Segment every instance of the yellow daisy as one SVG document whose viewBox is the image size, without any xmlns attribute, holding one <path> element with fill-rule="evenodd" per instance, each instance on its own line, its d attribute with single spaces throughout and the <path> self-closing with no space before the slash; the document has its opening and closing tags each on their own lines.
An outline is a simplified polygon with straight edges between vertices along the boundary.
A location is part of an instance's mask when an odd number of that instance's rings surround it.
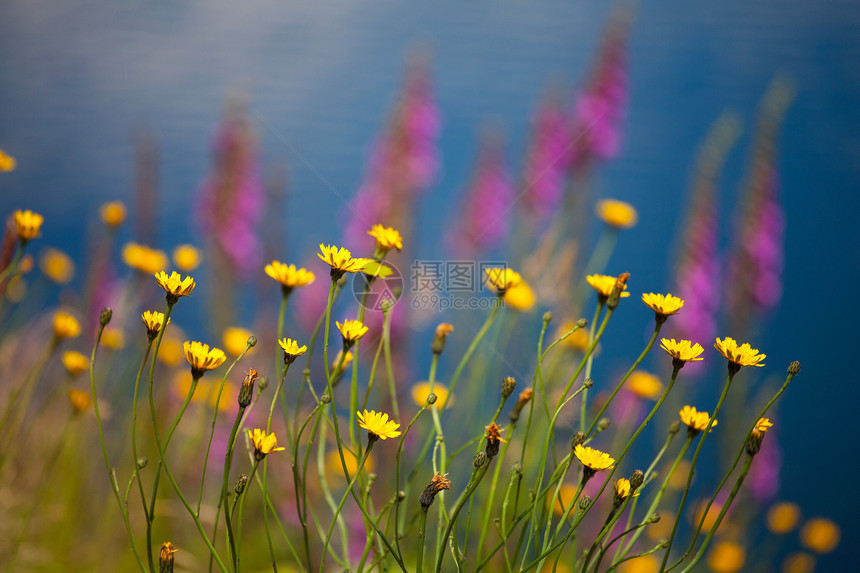
<svg viewBox="0 0 860 573">
<path fill-rule="evenodd" d="M 611 199 L 606 199 L 598 202 L 596 208 L 596 212 L 599 218 L 609 225 L 613 227 L 624 229 L 631 228 L 637 223 L 638 217 L 636 209 L 630 204 L 619 200 Z"/>
<path fill-rule="evenodd" d="M 536 297 L 532 288 L 523 280 L 519 283 L 505 290 L 503 298 L 506 305 L 520 311 L 528 311 L 536 304 Z"/>
<path fill-rule="evenodd" d="M 380 412 L 370 411 L 365 410 L 362 412 L 357 412 L 357 418 L 360 427 L 367 430 L 369 434 L 369 439 L 373 440 L 380 439 L 385 440 L 385 439 L 398 437 L 401 433 L 398 429 L 401 425 L 389 419 L 388 414 Z"/>
<path fill-rule="evenodd" d="M 377 249 L 384 253 L 394 248 L 399 251 L 402 250 L 402 237 L 398 231 L 390 227 L 385 227 L 380 224 L 376 224 L 368 231 L 368 235 L 374 237 L 376 241 Z"/>
<path fill-rule="evenodd" d="M 722 340 L 717 338 L 714 346 L 729 362 L 729 368 L 736 371 L 745 366 L 765 366 L 761 361 L 767 356 L 763 354 L 758 354 L 759 350 L 752 348 L 747 342 L 739 346 L 733 338 L 727 337 Z"/>
<path fill-rule="evenodd" d="M 284 352 L 284 357 L 285 363 L 291 363 L 295 361 L 295 359 L 304 354 L 308 350 L 306 345 L 299 346 L 298 342 L 288 338 L 281 339 L 277 342 Z"/>
<path fill-rule="evenodd" d="M 73 376 L 77 376 L 86 371 L 89 367 L 89 358 L 77 351 L 65 351 L 62 357 L 62 362 L 67 371 Z"/>
<path fill-rule="evenodd" d="M 80 335 L 81 327 L 76 318 L 72 315 L 63 311 L 59 311 L 55 314 L 53 324 L 55 335 L 59 338 L 74 338 Z"/>
<path fill-rule="evenodd" d="M 336 322 L 336 326 L 342 335 L 344 342 L 344 344 L 349 345 L 353 344 L 368 332 L 368 327 L 363 325 L 363 323 L 357 320 L 344 319 L 343 324 Z"/>
<path fill-rule="evenodd" d="M 153 311 L 144 311 L 141 316 L 144 325 L 146 326 L 148 335 L 150 339 L 154 339 L 158 334 L 164 323 L 164 313 Z M 169 318 L 168 323 L 169 325 Z"/>
<path fill-rule="evenodd" d="M 699 343 L 693 343 L 688 340 L 681 340 L 676 342 L 675 339 L 669 339 L 663 338 L 661 341 L 661 348 L 675 360 L 681 362 L 701 361 L 702 357 L 699 356 L 704 350 Z"/>
<path fill-rule="evenodd" d="M 282 451 L 286 448 L 277 446 L 277 439 L 274 433 L 267 434 L 265 430 L 257 428 L 252 431 L 248 429 L 248 436 L 255 449 L 255 459 L 259 461 L 272 452 Z"/>
<path fill-rule="evenodd" d="M 188 272 L 194 270 L 199 266 L 201 259 L 198 249 L 189 244 L 184 244 L 176 247 L 172 254 L 173 261 L 177 268 L 184 272 Z"/>
<path fill-rule="evenodd" d="M 314 273 L 304 268 L 298 268 L 292 264 L 288 265 L 274 259 L 271 264 L 265 266 L 264 270 L 268 276 L 281 284 L 283 288 L 288 289 L 305 286 L 314 282 L 315 278 Z"/>
<path fill-rule="evenodd" d="M 669 293 L 665 295 L 652 293 L 643 293 L 642 297 L 642 301 L 655 312 L 658 321 L 664 322 L 667 317 L 677 313 L 683 306 L 685 301 Z"/>
<path fill-rule="evenodd" d="M 501 295 L 505 294 L 507 290 L 519 285 L 522 281 L 520 274 L 507 267 L 502 268 L 501 267 L 489 268 L 484 270 L 487 278 L 487 284 L 495 289 Z"/>
<path fill-rule="evenodd" d="M 694 407 L 687 405 L 681 409 L 679 413 L 682 424 L 683 423 L 692 431 L 697 433 L 705 430 L 710 422 L 711 419 L 708 412 L 703 411 L 699 411 Z M 711 430 L 718 424 L 718 420 L 714 419 Z"/>
<path fill-rule="evenodd" d="M 39 236 L 40 229 L 44 219 L 42 215 L 29 210 L 16 210 L 13 215 L 17 233 L 19 239 L 23 244 L 30 240 Z"/>
<path fill-rule="evenodd" d="M 226 360 L 226 356 L 222 350 L 217 348 L 210 349 L 209 345 L 194 341 L 186 341 L 183 345 L 184 354 L 187 361 L 191 366 L 193 376 L 197 378 L 203 375 L 206 371 L 214 369 L 220 366 Z"/>
<path fill-rule="evenodd" d="M 129 243 L 124 246 L 122 255 L 125 263 L 130 267 L 147 274 L 153 274 L 167 267 L 168 263 L 167 255 L 162 251 L 151 248 L 147 246 L 134 243 Z"/>
<path fill-rule="evenodd" d="M 615 461 L 610 455 L 593 448 L 577 444 L 574 450 L 575 457 L 588 469 L 594 471 L 602 471 L 611 467 Z"/>
<path fill-rule="evenodd" d="M 165 271 L 154 272 L 157 283 L 167 294 L 167 299 L 168 303 L 175 303 L 181 296 L 189 296 L 194 289 L 196 284 L 192 277 L 188 276 L 183 279 L 181 275 L 174 271 L 169 277 Z"/>
<path fill-rule="evenodd" d="M 345 273 L 354 273 L 360 271 L 367 261 L 360 258 L 353 258 L 350 251 L 348 249 L 331 245 L 320 244 L 320 252 L 318 256 L 322 261 L 330 265 L 331 269 L 330 273 L 332 280 L 337 280 Z"/>
<path fill-rule="evenodd" d="M 612 293 L 619 278 L 612 276 L 595 274 L 586 276 L 586 280 L 591 287 L 602 297 L 609 297 Z M 629 297 L 630 293 L 626 292 L 627 286 L 625 283 L 619 297 L 624 298 Z"/>
</svg>

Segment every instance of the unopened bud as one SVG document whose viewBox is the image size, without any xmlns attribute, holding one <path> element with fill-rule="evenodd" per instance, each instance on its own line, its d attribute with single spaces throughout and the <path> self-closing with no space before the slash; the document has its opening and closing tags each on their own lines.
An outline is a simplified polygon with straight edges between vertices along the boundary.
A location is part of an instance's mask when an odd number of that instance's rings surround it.
<svg viewBox="0 0 860 573">
<path fill-rule="evenodd" d="M 637 490 L 643 485 L 645 477 L 643 472 L 637 469 L 633 471 L 629 479 L 631 488 L 631 491 L 635 492 Z"/>
<path fill-rule="evenodd" d="M 579 329 L 583 329 L 587 327 L 588 325 L 588 320 L 585 318 L 581 318 L 576 321 L 576 325 Z"/>
<path fill-rule="evenodd" d="M 581 497 L 579 501 L 579 506 L 581 510 L 583 510 L 587 509 L 591 502 L 591 498 L 589 496 L 585 495 L 586 496 Z"/>
<path fill-rule="evenodd" d="M 101 312 L 99 316 L 99 321 L 101 326 L 105 326 L 111 321 L 112 317 L 112 309 L 109 307 L 104 307 Z"/>
<path fill-rule="evenodd" d="M 533 392 L 532 388 L 527 388 L 521 392 L 518 399 L 509 415 L 510 420 L 513 424 L 519 420 L 522 410 L 533 397 Z"/>
<path fill-rule="evenodd" d="M 431 345 L 431 349 L 434 354 L 439 355 L 444 351 L 446 340 L 447 338 L 454 329 L 453 325 L 446 323 L 441 323 L 436 328 L 433 341 Z"/>
<path fill-rule="evenodd" d="M 611 421 L 609 417 L 604 417 L 599 420 L 596 428 L 598 433 L 604 431 L 610 427 Z"/>
<path fill-rule="evenodd" d="M 246 345 L 249 349 L 250 348 L 254 347 L 257 343 L 257 339 L 255 336 L 251 335 L 247 340 Z"/>
<path fill-rule="evenodd" d="M 327 404 L 332 401 L 331 400 L 331 394 L 327 393 L 326 393 L 321 396 L 320 397 L 320 404 Z"/>
<path fill-rule="evenodd" d="M 236 493 L 236 495 L 242 495 L 242 492 L 245 491 L 245 486 L 248 485 L 248 476 L 242 473 L 236 481 L 236 485 L 233 489 Z"/>
<path fill-rule="evenodd" d="M 592 388 L 594 383 L 593 379 L 589 378 L 585 380 L 584 379 L 583 386 L 584 388 L 588 389 Z"/>
<path fill-rule="evenodd" d="M 513 393 L 516 386 L 516 380 L 512 377 L 509 376 L 504 379 L 501 388 L 501 394 L 503 398 L 507 399 Z"/>
<path fill-rule="evenodd" d="M 401 490 L 399 491 L 398 492 L 397 497 L 398 501 L 402 501 L 405 499 L 406 495 L 405 491 Z"/>
<path fill-rule="evenodd" d="M 543 321 L 546 325 L 547 324 L 551 322 L 553 318 L 553 315 L 551 311 L 546 311 L 543 315 Z"/>
<path fill-rule="evenodd" d="M 428 405 L 434 405 L 437 400 L 437 396 L 436 394 L 431 392 L 427 397 L 426 401 Z"/>
<path fill-rule="evenodd" d="M 512 471 L 516 474 L 522 474 L 523 468 L 521 463 L 520 462 L 516 462 L 512 467 Z"/>
<path fill-rule="evenodd" d="M 655 512 L 648 517 L 647 521 L 650 523 L 654 523 L 659 522 L 661 518 L 660 514 Z"/>
<path fill-rule="evenodd" d="M 791 362 L 788 368 L 788 373 L 792 375 L 798 375 L 801 369 L 801 365 L 799 361 L 794 361 L 792 362 Z"/>
<path fill-rule="evenodd" d="M 480 451 L 475 454 L 473 461 L 474 468 L 479 468 L 483 466 L 487 461 L 487 455 L 484 451 Z"/>
<path fill-rule="evenodd" d="M 570 444 L 572 451 L 579 445 L 583 445 L 586 435 L 582 432 L 576 432 L 571 439 Z"/>
<path fill-rule="evenodd" d="M 241 408 L 246 408 L 251 404 L 253 397 L 254 384 L 260 374 L 254 369 L 250 369 L 243 380 L 238 396 L 238 403 Z"/>
<path fill-rule="evenodd" d="M 148 462 L 147 458 L 143 456 L 137 458 L 136 462 L 136 466 L 139 470 L 143 469 L 147 466 Z"/>
<path fill-rule="evenodd" d="M 670 428 L 669 433 L 673 436 L 679 432 L 680 428 L 680 422 L 676 420 L 670 426 Z"/>
<path fill-rule="evenodd" d="M 266 389 L 268 385 L 268 377 L 264 376 L 260 376 L 257 380 L 257 386 L 260 391 L 262 391 Z"/>
</svg>

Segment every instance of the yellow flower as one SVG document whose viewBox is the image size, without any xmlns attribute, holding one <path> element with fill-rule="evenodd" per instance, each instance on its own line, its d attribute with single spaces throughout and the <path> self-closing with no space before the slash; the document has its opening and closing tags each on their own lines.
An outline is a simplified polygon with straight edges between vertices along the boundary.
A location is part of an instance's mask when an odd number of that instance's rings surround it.
<svg viewBox="0 0 860 573">
<path fill-rule="evenodd" d="M 282 451 L 286 448 L 277 446 L 277 439 L 274 433 L 267 434 L 265 430 L 259 429 L 254 429 L 253 432 L 249 429 L 248 435 L 255 449 L 255 459 L 261 460 L 267 455 L 273 452 Z"/>
<path fill-rule="evenodd" d="M 239 356 L 246 350 L 248 339 L 253 335 L 249 330 L 239 327 L 228 327 L 223 333 L 222 342 L 227 353 L 233 356 Z M 254 351 L 253 347 L 248 352 L 249 355 Z"/>
<path fill-rule="evenodd" d="M 691 430 L 698 432 L 704 431 L 707 427 L 710 421 L 709 413 L 704 411 L 700 412 L 694 407 L 687 405 L 681 409 L 679 413 L 681 421 Z M 715 418 L 712 425 L 712 429 L 719 423 Z"/>
<path fill-rule="evenodd" d="M 69 397 L 70 403 L 75 412 L 81 413 L 87 410 L 92 405 L 92 399 L 89 393 L 75 388 L 69 389 Z"/>
<path fill-rule="evenodd" d="M 536 301 L 536 297 L 534 291 L 525 281 L 521 280 L 519 283 L 504 291 L 503 299 L 506 305 L 520 311 L 528 311 L 533 307 Z"/>
<path fill-rule="evenodd" d="M 106 327 L 103 332 L 102 337 L 102 344 L 107 348 L 114 350 L 118 350 L 123 348 L 125 344 L 124 334 L 123 334 L 122 330 L 116 328 Z"/>
<path fill-rule="evenodd" d="M 386 413 L 365 410 L 362 412 L 357 412 L 357 416 L 360 427 L 367 430 L 371 439 L 385 439 L 398 437 L 401 433 L 398 429 L 401 425 L 389 419 Z"/>
<path fill-rule="evenodd" d="M 291 289 L 297 287 L 305 286 L 314 282 L 315 278 L 314 273 L 304 268 L 298 268 L 293 264 L 287 265 L 274 259 L 271 264 L 265 266 L 265 271 L 268 276 L 281 283 L 283 287 Z"/>
<path fill-rule="evenodd" d="M 484 269 L 487 279 L 487 284 L 495 289 L 500 294 L 504 294 L 507 290 L 519 285 L 522 281 L 521 275 L 509 268 L 505 267 L 504 268 L 497 267 Z"/>
<path fill-rule="evenodd" d="M 0 172 L 9 172 L 15 169 L 16 165 L 16 160 L 0 148 Z"/>
<path fill-rule="evenodd" d="M 574 454 L 579 461 L 587 468 L 594 471 L 600 471 L 605 470 L 611 467 L 615 461 L 610 455 L 595 449 L 577 444 L 574 450 Z"/>
<path fill-rule="evenodd" d="M 181 275 L 175 271 L 168 277 L 167 273 L 162 270 L 154 274 L 158 285 L 167 293 L 168 302 L 174 303 L 182 296 L 189 296 L 194 289 L 196 284 L 192 277 L 188 276 L 183 279 Z"/>
<path fill-rule="evenodd" d="M 58 311 L 54 317 L 54 323 L 53 323 L 55 335 L 59 338 L 74 338 L 80 335 L 81 329 L 80 324 L 74 316 L 63 311 Z"/>
<path fill-rule="evenodd" d="M 596 213 L 604 222 L 613 227 L 625 229 L 635 226 L 638 216 L 635 208 L 628 203 L 613 199 L 607 199 L 597 202 Z"/>
<path fill-rule="evenodd" d="M 661 393 L 663 386 L 659 379 L 654 375 L 644 371 L 636 370 L 627 381 L 628 389 L 641 398 L 650 399 L 654 399 Z"/>
<path fill-rule="evenodd" d="M 348 350 L 344 356 L 343 350 L 339 350 L 332 362 L 331 366 L 332 370 L 336 370 L 340 364 L 340 369 L 335 373 L 338 376 L 344 372 L 347 369 L 351 363 L 353 359 L 353 354 L 350 352 Z M 343 356 L 343 364 L 340 363 Z"/>
<path fill-rule="evenodd" d="M 173 262 L 179 270 L 187 272 L 194 270 L 200 265 L 200 255 L 198 250 L 193 245 L 187 244 L 176 246 L 172 254 Z"/>
<path fill-rule="evenodd" d="M 701 361 L 702 357 L 699 356 L 704 350 L 699 343 L 693 343 L 688 340 L 680 340 L 676 342 L 675 339 L 669 339 L 663 338 L 661 341 L 661 348 L 674 359 L 682 362 Z"/>
<path fill-rule="evenodd" d="M 591 287 L 602 297 L 609 297 L 612 293 L 619 278 L 612 276 L 595 274 L 586 276 L 586 280 Z M 630 293 L 626 292 L 627 286 L 625 283 L 620 296 L 622 298 L 629 297 Z"/>
<path fill-rule="evenodd" d="M 124 246 L 122 255 L 125 263 L 132 268 L 147 274 L 151 274 L 163 269 L 168 266 L 168 259 L 166 254 L 162 251 L 151 248 L 147 246 L 134 243 L 129 243 Z"/>
<path fill-rule="evenodd" d="M 402 237 L 398 231 L 390 227 L 384 227 L 379 224 L 375 224 L 367 234 L 374 237 L 376 241 L 377 249 L 383 252 L 387 252 L 393 248 L 397 249 L 398 251 L 402 250 Z"/>
<path fill-rule="evenodd" d="M 767 418 L 760 418 L 756 423 L 755 428 L 754 426 L 753 432 L 766 433 L 774 424 Z"/>
<path fill-rule="evenodd" d="M 42 215 L 28 210 L 22 211 L 17 209 L 14 213 L 14 220 L 18 237 L 20 241 L 25 243 L 30 240 L 39 236 L 40 229 L 44 219 Z"/>
<path fill-rule="evenodd" d="M 767 356 L 763 354 L 758 354 L 758 350 L 753 348 L 747 343 L 738 346 L 737 342 L 729 336 L 721 340 L 717 338 L 714 346 L 730 363 L 730 367 L 734 366 L 735 369 L 745 366 L 765 366 L 761 361 Z"/>
<path fill-rule="evenodd" d="M 735 543 L 725 541 L 717 544 L 713 548 L 708 554 L 707 561 L 708 566 L 716 573 L 734 573 L 741 570 L 745 562 L 746 552 L 744 548 Z"/>
<path fill-rule="evenodd" d="M 619 504 L 629 496 L 631 492 L 631 485 L 629 480 L 625 478 L 620 478 L 614 483 L 615 495 L 615 503 Z"/>
<path fill-rule="evenodd" d="M 306 353 L 307 349 L 306 345 L 299 346 L 298 342 L 289 338 L 285 338 L 278 341 L 279 346 L 281 347 L 284 353 L 284 357 L 285 363 L 290 363 L 294 362 L 296 358 Z"/>
<path fill-rule="evenodd" d="M 685 301 L 669 293 L 665 295 L 652 293 L 643 293 L 642 297 L 642 301 L 656 313 L 660 317 L 666 317 L 677 313 L 683 306 Z"/>
<path fill-rule="evenodd" d="M 352 258 L 351 253 L 347 248 L 339 248 L 334 245 L 328 245 L 320 244 L 320 252 L 318 256 L 322 261 L 330 265 L 331 269 L 331 276 L 333 280 L 337 280 L 345 273 L 354 273 L 360 271 L 366 262 L 366 259 Z"/>
<path fill-rule="evenodd" d="M 423 381 L 414 385 L 411 390 L 411 395 L 414 403 L 420 407 L 424 406 L 430 391 L 430 387 L 429 382 Z M 450 398 L 453 405 L 453 397 L 449 396 L 449 392 L 446 386 L 438 382 L 434 382 L 433 392 L 438 398 L 432 407 L 443 408 Z"/>
<path fill-rule="evenodd" d="M 73 260 L 65 253 L 59 250 L 52 248 L 48 248 L 41 253 L 40 260 L 40 267 L 44 275 L 52 281 L 58 284 L 65 284 L 73 279 L 75 271 L 75 266 Z"/>
<path fill-rule="evenodd" d="M 62 363 L 67 370 L 72 376 L 76 376 L 86 371 L 89 367 L 89 358 L 77 351 L 65 351 L 62 357 Z"/>
<path fill-rule="evenodd" d="M 125 205 L 120 201 L 115 201 L 102 204 L 100 208 L 100 216 L 103 223 L 108 227 L 119 227 L 124 221 L 127 213 Z"/>
<path fill-rule="evenodd" d="M 141 316 L 144 325 L 146 326 L 149 338 L 154 339 L 163 326 L 164 320 L 164 313 L 153 311 L 144 311 Z"/>
<path fill-rule="evenodd" d="M 780 535 L 788 533 L 795 529 L 800 519 L 800 509 L 797 504 L 790 502 L 781 502 L 773 505 L 768 511 L 766 517 L 766 523 L 768 528 L 772 533 Z"/>
<path fill-rule="evenodd" d="M 345 343 L 353 343 L 363 337 L 369 330 L 367 326 L 364 326 L 362 322 L 355 320 L 345 319 L 343 324 L 336 322 L 336 326 L 342 335 Z"/>
<path fill-rule="evenodd" d="M 831 520 L 826 518 L 819 517 L 810 519 L 806 522 L 801 530 L 800 535 L 801 541 L 805 547 L 820 554 L 828 553 L 834 550 L 840 541 L 841 534 L 839 526 Z"/>
<path fill-rule="evenodd" d="M 226 359 L 224 352 L 217 348 L 210 349 L 209 345 L 194 341 L 186 341 L 183 346 L 185 357 L 192 368 L 192 376 L 199 378 L 206 371 L 214 369 L 220 366 Z"/>
</svg>

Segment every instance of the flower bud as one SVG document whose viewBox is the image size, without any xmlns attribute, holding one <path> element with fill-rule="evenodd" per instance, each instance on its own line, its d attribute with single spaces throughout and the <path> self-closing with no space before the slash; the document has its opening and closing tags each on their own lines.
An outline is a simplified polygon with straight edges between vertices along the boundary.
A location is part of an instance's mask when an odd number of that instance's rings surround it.
<svg viewBox="0 0 860 573">
<path fill-rule="evenodd" d="M 241 495 L 244 491 L 247 484 L 248 478 L 247 474 L 241 474 L 237 480 L 236 484 L 234 488 L 234 492 L 238 495 Z"/>
<path fill-rule="evenodd" d="M 521 463 L 520 462 L 516 462 L 512 467 L 512 471 L 516 474 L 522 474 L 523 468 Z"/>
<path fill-rule="evenodd" d="M 611 424 L 611 420 L 607 417 L 602 417 L 598 422 L 596 428 L 596 432 L 600 432 L 604 431 L 609 428 Z"/>
<path fill-rule="evenodd" d="M 576 321 L 576 325 L 579 329 L 583 329 L 587 327 L 588 325 L 588 320 L 585 318 L 581 318 Z"/>
<path fill-rule="evenodd" d="M 248 348 L 252 348 L 253 347 L 257 344 L 257 340 L 256 336 L 251 335 L 247 340 L 246 344 Z"/>
<path fill-rule="evenodd" d="M 795 375 L 799 374 L 799 373 L 801 369 L 801 365 L 799 361 L 794 361 L 792 362 L 791 362 L 788 368 L 788 373 L 794 376 Z"/>
<path fill-rule="evenodd" d="M 543 321 L 546 325 L 547 324 L 551 322 L 553 318 L 553 315 L 551 311 L 546 311 L 543 315 Z"/>
<path fill-rule="evenodd" d="M 243 380 L 238 397 L 238 403 L 241 408 L 246 408 L 252 403 L 254 384 L 260 373 L 253 369 L 250 369 Z"/>
<path fill-rule="evenodd" d="M 268 377 L 264 376 L 260 376 L 257 380 L 257 388 L 261 391 L 265 390 L 267 388 L 268 384 Z"/>
<path fill-rule="evenodd" d="M 676 420 L 670 426 L 670 428 L 669 433 L 673 436 L 679 432 L 680 428 L 680 422 Z"/>
<path fill-rule="evenodd" d="M 442 323 L 437 326 L 431 348 L 433 354 L 440 355 L 444 350 L 447 337 L 453 332 L 454 328 L 450 323 Z"/>
<path fill-rule="evenodd" d="M 437 400 L 437 394 L 430 392 L 427 397 L 426 402 L 429 405 L 434 405 Z"/>
<path fill-rule="evenodd" d="M 644 484 L 644 473 L 639 469 L 633 471 L 629 479 L 632 493 L 636 491 Z"/>
<path fill-rule="evenodd" d="M 109 307 L 104 307 L 101 312 L 99 317 L 99 321 L 101 326 L 105 326 L 111 321 L 112 317 L 112 309 Z"/>
<path fill-rule="evenodd" d="M 593 379 L 589 378 L 585 380 L 584 379 L 583 386 L 584 388 L 588 389 L 592 388 L 594 383 Z"/>
<path fill-rule="evenodd" d="M 586 435 L 582 432 L 576 432 L 571 439 L 570 444 L 571 450 L 573 450 L 579 445 L 583 445 Z"/>
<path fill-rule="evenodd" d="M 473 465 L 475 469 L 482 467 L 487 461 L 487 455 L 484 451 L 480 451 L 475 454 L 473 461 Z"/>
<path fill-rule="evenodd" d="M 320 396 L 320 403 L 323 404 L 329 404 L 331 401 L 331 395 L 327 393 L 325 393 Z"/>
<path fill-rule="evenodd" d="M 502 397 L 506 399 L 512 394 L 515 388 L 516 384 L 516 380 L 512 377 L 509 376 L 504 379 L 502 384 L 501 391 Z"/>
<path fill-rule="evenodd" d="M 518 399 L 509 415 L 510 421 L 515 424 L 519 420 L 522 410 L 525 406 L 533 397 L 533 392 L 532 388 L 527 388 L 521 392 Z"/>
<path fill-rule="evenodd" d="M 585 495 L 580 498 L 579 502 L 579 506 L 581 510 L 583 510 L 587 509 L 591 502 L 591 498 L 589 496 Z"/>
<path fill-rule="evenodd" d="M 148 462 L 147 458 L 143 456 L 137 458 L 136 462 L 136 466 L 138 470 L 143 469 L 147 466 Z"/>
<path fill-rule="evenodd" d="M 173 573 L 174 569 L 174 559 L 173 554 L 177 551 L 171 542 L 166 542 L 161 545 L 159 560 L 159 573 Z"/>
</svg>

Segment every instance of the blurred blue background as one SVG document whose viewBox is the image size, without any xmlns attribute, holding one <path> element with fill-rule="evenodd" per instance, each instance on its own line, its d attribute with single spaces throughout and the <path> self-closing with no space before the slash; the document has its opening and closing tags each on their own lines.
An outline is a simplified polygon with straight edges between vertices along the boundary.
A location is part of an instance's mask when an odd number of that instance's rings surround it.
<svg viewBox="0 0 860 573">
<path fill-rule="evenodd" d="M 573 93 L 588 72 L 612 7 L 595 1 L 433 3 L 195 2 L 182 4 L 129 2 L 8 0 L 0 10 L 0 146 L 19 161 L 16 171 L 0 176 L 0 213 L 26 207 L 45 214 L 44 241 L 80 257 L 86 247 L 82 230 L 100 203 L 117 198 L 131 203 L 134 180 L 134 136 L 145 126 L 161 147 L 162 233 L 174 244 L 195 240 L 188 210 L 192 193 L 211 169 L 210 142 L 229 93 L 247 92 L 249 116 L 259 132 L 264 172 L 288 165 L 291 197 L 282 221 L 293 253 L 312 253 L 320 241 L 337 242 L 341 195 L 351 198 L 362 177 L 369 142 L 381 127 L 401 85 L 406 55 L 418 45 L 433 53 L 432 73 L 443 122 L 439 143 L 442 170 L 430 193 L 422 197 L 421 256 L 440 256 L 437 214 L 447 210 L 469 177 L 478 133 L 488 118 L 505 126 L 511 171 L 519 173 L 534 111 L 549 83 Z M 595 194 L 629 200 L 640 212 L 640 224 L 623 235 L 609 270 L 630 270 L 638 289 L 659 291 L 669 285 L 671 244 L 677 235 L 697 147 L 715 119 L 728 108 L 738 113 L 746 127 L 739 145 L 728 158 L 720 190 L 723 241 L 730 242 L 730 212 L 744 173 L 757 106 L 772 77 L 781 72 L 794 79 L 797 96 L 784 121 L 778 161 L 787 226 L 783 301 L 753 345 L 768 354 L 768 366 L 779 372 L 793 359 L 802 361 L 803 371 L 781 401 L 780 439 L 785 451 L 781 498 L 799 501 L 806 515 L 832 516 L 844 528 L 840 549 L 820 561 L 820 570 L 836 571 L 854 560 L 849 548 L 857 537 L 860 502 L 855 494 L 860 434 L 853 422 L 860 391 L 853 382 L 858 310 L 848 295 L 860 277 L 860 253 L 856 223 L 860 198 L 860 3 L 836 0 L 733 1 L 639 4 L 629 46 L 630 96 L 621 155 L 598 170 Z"/>
</svg>

